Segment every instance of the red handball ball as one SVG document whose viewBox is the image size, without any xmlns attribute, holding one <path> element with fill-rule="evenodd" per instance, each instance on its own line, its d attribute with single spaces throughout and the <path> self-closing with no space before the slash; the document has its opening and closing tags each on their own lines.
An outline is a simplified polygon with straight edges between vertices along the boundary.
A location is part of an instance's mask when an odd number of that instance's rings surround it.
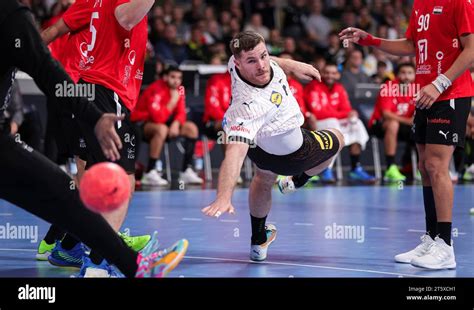
<svg viewBox="0 0 474 310">
<path fill-rule="evenodd" d="M 94 165 L 84 173 L 80 183 L 80 190 L 79 188 L 80 197 L 85 206 L 92 211 L 98 213 L 104 213 L 113 211 L 126 203 L 130 199 L 131 189 L 129 178 L 124 169 L 113 163 L 105 162 Z"/>
</svg>

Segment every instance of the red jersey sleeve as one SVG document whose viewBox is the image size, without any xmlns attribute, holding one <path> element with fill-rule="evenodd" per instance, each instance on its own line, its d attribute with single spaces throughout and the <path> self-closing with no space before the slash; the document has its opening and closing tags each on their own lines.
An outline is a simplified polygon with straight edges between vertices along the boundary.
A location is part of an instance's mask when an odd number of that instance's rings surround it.
<svg viewBox="0 0 474 310">
<path fill-rule="evenodd" d="M 459 35 L 474 33 L 474 5 L 471 0 L 455 0 L 455 11 L 454 11 L 456 27 Z"/>
<path fill-rule="evenodd" d="M 76 31 L 85 27 L 89 25 L 91 17 L 92 7 L 89 1 L 83 0 L 78 0 L 72 4 L 66 11 L 62 17 L 63 21 L 68 27 L 72 31 Z"/>
</svg>

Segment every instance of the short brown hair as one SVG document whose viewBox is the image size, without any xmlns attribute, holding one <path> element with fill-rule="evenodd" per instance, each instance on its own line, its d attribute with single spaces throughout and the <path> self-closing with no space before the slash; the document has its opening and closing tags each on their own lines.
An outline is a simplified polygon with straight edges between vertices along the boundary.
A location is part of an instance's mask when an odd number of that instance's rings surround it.
<svg viewBox="0 0 474 310">
<path fill-rule="evenodd" d="M 252 31 L 245 31 L 241 32 L 234 36 L 230 43 L 230 48 L 232 53 L 235 57 L 239 57 L 242 51 L 248 51 L 253 49 L 261 42 L 265 43 L 263 36 L 256 32 Z"/>
</svg>

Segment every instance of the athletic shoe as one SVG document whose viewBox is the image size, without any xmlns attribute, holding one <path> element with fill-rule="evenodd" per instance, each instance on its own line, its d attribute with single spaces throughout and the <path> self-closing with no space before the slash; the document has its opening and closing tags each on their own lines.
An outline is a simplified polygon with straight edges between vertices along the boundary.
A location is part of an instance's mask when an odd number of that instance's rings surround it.
<svg viewBox="0 0 474 310">
<path fill-rule="evenodd" d="M 412 265 L 418 267 L 435 270 L 448 269 L 456 269 L 456 264 L 454 252 L 454 247 L 446 244 L 444 240 L 438 237 L 436 237 L 434 242 L 430 245 L 428 252 L 424 255 L 419 257 L 415 257 L 411 262 Z"/>
<path fill-rule="evenodd" d="M 387 182 L 395 182 L 406 181 L 406 176 L 403 175 L 395 164 L 393 164 L 389 166 L 384 175 L 384 181 Z"/>
<path fill-rule="evenodd" d="M 49 256 L 53 250 L 55 246 L 55 243 L 49 244 L 47 244 L 45 240 L 42 240 L 39 245 L 38 248 L 36 256 L 36 259 L 40 261 L 47 261 Z"/>
<path fill-rule="evenodd" d="M 53 265 L 61 267 L 73 267 L 80 268 L 83 263 L 83 256 L 85 255 L 85 251 L 83 246 L 80 242 L 74 246 L 71 250 L 66 250 L 61 247 L 61 242 L 57 241 L 55 246 L 50 256 L 48 257 L 48 261 Z"/>
<path fill-rule="evenodd" d="M 78 274 L 71 277 L 80 278 L 122 278 L 125 276 L 117 270 L 104 259 L 102 261 L 99 265 L 94 264 L 88 256 L 84 256 L 82 265 L 80 270 Z"/>
<path fill-rule="evenodd" d="M 292 176 L 280 176 L 278 180 L 278 185 L 279 191 L 283 194 L 288 194 L 292 193 L 296 191 L 296 188 L 294 183 L 292 180 Z"/>
<path fill-rule="evenodd" d="M 426 254 L 427 254 L 428 251 L 431 245 L 435 243 L 435 241 L 427 234 L 424 235 L 420 237 L 421 243 L 414 249 L 410 251 L 396 255 L 395 257 L 395 261 L 399 263 L 411 263 L 414 258 L 420 257 Z"/>
<path fill-rule="evenodd" d="M 150 241 L 141 253 L 139 253 L 137 260 L 138 268 L 135 277 L 139 278 L 162 277 L 166 276 L 170 272 L 182 261 L 187 250 L 189 242 L 185 239 L 182 239 L 176 242 L 175 244 L 168 248 L 163 250 L 159 250 L 159 244 L 156 231 L 155 233 Z"/>
<path fill-rule="evenodd" d="M 320 176 L 322 182 L 325 183 L 335 183 L 336 181 L 335 176 L 334 178 L 333 170 L 330 168 L 328 168 L 324 170 Z"/>
<path fill-rule="evenodd" d="M 373 176 L 367 173 L 361 166 L 357 166 L 356 168 L 352 170 L 349 174 L 349 179 L 350 181 L 368 183 L 372 183 L 376 181 L 376 178 Z"/>
<path fill-rule="evenodd" d="M 318 183 L 320 180 L 320 176 L 316 175 L 314 176 L 313 176 L 307 181 L 313 183 Z"/>
<path fill-rule="evenodd" d="M 154 168 L 147 173 L 144 173 L 141 182 L 142 185 L 157 186 L 166 186 L 168 185 L 168 181 L 162 178 L 160 174 Z"/>
<path fill-rule="evenodd" d="M 267 257 L 267 255 L 268 249 L 271 243 L 276 239 L 277 231 L 275 226 L 271 224 L 269 224 L 265 226 L 265 228 L 267 237 L 267 241 L 264 243 L 260 245 L 251 245 L 250 255 L 250 259 L 253 261 L 264 261 Z"/>
<path fill-rule="evenodd" d="M 191 169 L 193 168 L 187 168 L 184 172 L 180 172 L 179 176 L 179 180 L 185 183 L 186 184 L 203 184 L 204 180 L 198 176 L 194 170 Z"/>
<path fill-rule="evenodd" d="M 130 236 L 126 233 L 122 233 L 118 232 L 119 235 L 127 245 L 130 248 L 136 252 L 138 252 L 142 250 L 147 244 L 150 241 L 151 237 L 150 235 L 132 236 Z"/>
</svg>

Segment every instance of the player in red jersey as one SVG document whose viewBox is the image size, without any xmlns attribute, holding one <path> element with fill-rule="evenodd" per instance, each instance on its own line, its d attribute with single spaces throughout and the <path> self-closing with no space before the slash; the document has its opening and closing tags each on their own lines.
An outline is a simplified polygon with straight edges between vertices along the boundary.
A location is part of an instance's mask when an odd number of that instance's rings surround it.
<svg viewBox="0 0 474 310">
<path fill-rule="evenodd" d="M 203 184 L 203 179 L 199 177 L 192 168 L 193 157 L 195 146 L 199 133 L 199 131 L 195 123 L 187 119 L 186 114 L 185 93 L 185 89 L 182 85 L 183 73 L 175 66 L 169 66 L 165 71 L 163 75 L 163 80 L 158 80 L 151 84 L 143 93 L 140 97 L 136 109 L 133 111 L 131 119 L 140 123 L 139 127 L 144 139 L 150 143 L 149 158 L 147 170 L 142 179 L 142 184 L 155 186 L 168 185 L 167 181 L 161 178 L 161 176 L 155 168 L 155 165 L 161 153 L 161 150 L 166 139 L 177 139 L 179 136 L 184 138 L 183 146 L 184 152 L 182 167 L 179 176 L 179 180 L 186 184 Z"/>
<path fill-rule="evenodd" d="M 395 157 L 398 140 L 404 141 L 410 144 L 411 138 L 411 128 L 413 124 L 413 118 L 415 110 L 414 99 L 412 95 L 415 87 L 415 67 L 413 63 L 400 63 L 396 69 L 397 80 L 393 81 L 388 81 L 381 86 L 381 90 L 377 99 L 374 110 L 368 125 L 369 131 L 380 139 L 384 139 L 384 146 L 387 169 L 384 175 L 384 181 L 391 182 L 405 181 L 406 177 L 399 171 L 398 167 L 395 163 Z"/>
<path fill-rule="evenodd" d="M 468 70 L 469 66 L 474 60 L 474 5 L 471 0 L 435 0 L 431 1 L 415 0 L 413 7 L 409 26 L 406 33 L 406 38 L 397 40 L 388 40 L 377 38 L 357 28 L 346 28 L 340 34 L 340 39 L 366 46 L 374 46 L 388 53 L 401 56 L 416 55 L 416 83 L 422 88 L 415 98 L 416 110 L 413 128 L 419 154 L 419 168 L 422 175 L 427 234 L 421 237 L 422 242 L 414 250 L 394 256 L 396 261 L 402 263 L 410 263 L 415 266 L 433 269 L 456 268 L 456 262 L 451 237 L 453 198 L 453 188 L 449 175 L 449 164 L 456 146 L 464 147 L 466 124 L 470 108 L 472 92 L 471 87 L 472 81 Z"/>
<path fill-rule="evenodd" d="M 225 73 L 218 73 L 211 76 L 207 82 L 204 101 L 204 110 L 203 121 L 205 125 L 205 135 L 216 141 L 219 137 L 219 132 L 223 132 L 222 122 L 224 115 L 230 104 L 231 98 L 231 75 L 226 71 Z M 222 145 L 225 150 L 225 144 L 222 144 Z"/>
<path fill-rule="evenodd" d="M 80 85 L 91 91 L 88 95 L 92 96 L 93 103 L 100 111 L 106 111 L 119 115 L 125 114 L 125 119 L 117 124 L 117 131 L 124 146 L 117 162 L 129 173 L 131 186 L 134 190 L 135 140 L 135 133 L 130 120 L 130 113 L 136 104 L 142 80 L 147 36 L 147 20 L 146 15 L 155 1 L 120 0 L 102 1 L 78 0 L 63 16 L 58 22 L 43 33 L 42 37 L 48 43 L 66 33 L 70 32 L 68 43 L 65 47 L 66 60 L 64 64 L 67 70 Z M 85 162 L 87 168 L 96 163 L 107 160 L 99 152 L 97 142 L 91 135 L 91 129 L 79 122 L 79 131 L 73 133 L 75 144 L 80 146 L 75 148 L 75 154 L 79 155 Z M 115 212 L 103 215 L 117 232 L 123 222 L 128 207 L 128 203 Z M 79 241 L 67 234 L 61 243 L 66 251 L 77 252 L 79 257 L 81 251 L 75 251 L 76 247 L 80 247 Z M 136 250 L 142 249 L 151 236 L 143 236 L 138 239 L 125 238 L 128 244 Z M 88 266 L 97 267 L 102 266 L 102 257 L 92 250 L 90 257 L 92 262 Z M 48 259 L 52 262 L 56 258 L 55 264 L 63 263 L 62 255 L 50 255 Z M 76 264 L 73 256 L 71 264 L 80 265 L 79 260 Z M 142 246 L 134 243 L 139 241 Z M 79 164 L 79 171 L 83 165 Z M 87 273 L 86 267 L 83 273 Z"/>
</svg>

